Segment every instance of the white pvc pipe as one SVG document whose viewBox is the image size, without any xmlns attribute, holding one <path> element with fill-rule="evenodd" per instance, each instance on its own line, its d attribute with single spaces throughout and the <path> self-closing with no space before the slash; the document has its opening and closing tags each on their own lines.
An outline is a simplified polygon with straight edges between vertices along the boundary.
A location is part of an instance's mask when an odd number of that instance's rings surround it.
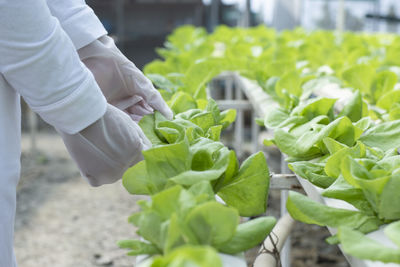
<svg viewBox="0 0 400 267">
<path fill-rule="evenodd" d="M 279 265 L 276 258 L 277 256 L 281 252 L 284 245 L 286 243 L 292 229 L 293 229 L 295 221 L 291 217 L 288 213 L 280 218 L 269 237 L 264 241 L 263 245 L 264 245 L 256 259 L 253 266 L 256 267 L 275 267 Z"/>
<path fill-rule="evenodd" d="M 233 98 L 233 88 L 234 78 L 231 76 L 225 79 L 225 100 L 232 100 Z"/>
<path fill-rule="evenodd" d="M 244 119 L 244 112 L 242 109 L 238 109 L 237 112 L 237 116 L 234 127 L 234 135 L 235 149 L 236 153 L 240 158 L 243 154 L 243 150 L 242 148 L 243 140 Z M 243 99 L 242 89 L 240 85 L 240 84 L 236 83 L 236 90 L 235 95 L 236 101 L 244 100 Z"/>
<path fill-rule="evenodd" d="M 258 141 L 259 137 L 259 126 L 256 121 L 255 112 L 253 108 L 251 111 L 251 129 L 252 147 L 252 153 L 257 153 L 259 150 L 259 145 Z"/>
<path fill-rule="evenodd" d="M 290 256 L 291 252 L 291 240 L 289 235 L 287 238 L 287 242 L 284 244 L 280 254 L 281 254 L 281 259 L 282 267 L 290 267 L 291 265 L 291 260 Z M 282 217 L 287 214 L 286 204 L 289 193 L 289 191 L 287 190 L 282 190 L 280 194 L 281 216 Z M 283 154 L 281 154 L 281 173 L 286 174 L 290 173 L 291 172 Z"/>
</svg>

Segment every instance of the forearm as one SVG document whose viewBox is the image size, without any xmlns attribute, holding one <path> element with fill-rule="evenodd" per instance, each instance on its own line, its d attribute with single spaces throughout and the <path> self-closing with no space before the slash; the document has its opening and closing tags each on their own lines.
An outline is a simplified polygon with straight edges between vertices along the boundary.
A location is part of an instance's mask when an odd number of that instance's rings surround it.
<svg viewBox="0 0 400 267">
<path fill-rule="evenodd" d="M 57 20 L 52 16 L 44 0 L 21 0 L 17 1 L 11 0 L 0 1 L 0 70 L 9 84 L 23 96 L 27 103 L 49 123 L 65 132 L 72 133 L 78 132 L 102 117 L 106 109 L 106 102 L 90 71 L 82 64 L 71 41 L 60 26 Z"/>
<path fill-rule="evenodd" d="M 74 45 L 77 50 L 87 45 L 107 33 L 100 21 L 91 8 L 86 4 L 84 0 L 46 0 L 52 15 L 56 17 L 60 22 L 61 26 L 71 39 Z"/>
</svg>

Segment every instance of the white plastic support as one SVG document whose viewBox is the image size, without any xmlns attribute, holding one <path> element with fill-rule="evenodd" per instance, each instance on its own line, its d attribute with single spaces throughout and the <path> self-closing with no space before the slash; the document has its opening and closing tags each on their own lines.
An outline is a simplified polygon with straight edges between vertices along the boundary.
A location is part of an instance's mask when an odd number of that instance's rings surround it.
<svg viewBox="0 0 400 267">
<path fill-rule="evenodd" d="M 238 110 L 248 110 L 252 108 L 252 106 L 250 102 L 246 100 L 218 100 L 217 103 L 220 109 L 230 109 L 230 108 Z"/>
<path fill-rule="evenodd" d="M 291 265 L 291 257 L 290 259 L 291 251 L 291 239 L 289 234 L 280 254 L 281 256 L 281 261 L 282 267 L 290 267 Z M 280 194 L 281 200 L 280 202 L 281 206 L 281 217 L 285 216 L 288 212 L 286 208 L 286 204 L 289 192 L 288 190 L 282 190 Z M 289 169 L 284 157 L 283 153 L 281 156 L 281 173 L 290 173 L 290 169 Z"/>
<path fill-rule="evenodd" d="M 234 78 L 231 76 L 229 76 L 225 81 L 225 99 L 228 100 L 232 100 L 233 98 L 233 92 Z"/>
<path fill-rule="evenodd" d="M 345 29 L 345 19 L 346 21 L 345 14 L 345 0 L 339 0 L 338 3 L 337 17 L 336 26 L 336 30 L 340 33 L 342 33 Z"/>
<path fill-rule="evenodd" d="M 302 189 L 301 185 L 294 174 L 272 174 L 270 180 L 270 189 L 277 190 L 291 190 Z"/>
<path fill-rule="evenodd" d="M 243 138 L 244 120 L 244 112 L 242 109 L 238 109 L 237 112 L 237 116 L 235 124 L 234 134 L 235 150 L 238 156 L 241 157 L 243 152 L 242 146 L 243 142 Z M 237 84 L 235 92 L 235 97 L 236 101 L 240 101 L 243 99 L 242 90 L 240 84 Z"/>
<path fill-rule="evenodd" d="M 246 0 L 244 9 L 243 14 L 239 23 L 239 26 L 243 27 L 247 27 L 251 26 L 251 0 Z"/>
<path fill-rule="evenodd" d="M 256 121 L 255 114 L 255 113 L 252 109 L 251 118 L 251 129 L 252 153 L 255 153 L 259 151 L 258 141 L 259 131 L 259 126 Z"/>
</svg>

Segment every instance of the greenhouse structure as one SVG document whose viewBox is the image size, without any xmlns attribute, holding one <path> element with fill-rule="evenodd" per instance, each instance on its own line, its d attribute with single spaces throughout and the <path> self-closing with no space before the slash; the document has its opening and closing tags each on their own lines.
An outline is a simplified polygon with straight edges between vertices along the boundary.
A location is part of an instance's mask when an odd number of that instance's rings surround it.
<svg viewBox="0 0 400 267">
<path fill-rule="evenodd" d="M 170 118 L 154 105 L 138 118 L 119 105 L 114 105 L 132 116 L 150 143 L 140 151 L 140 158 L 121 173 L 122 188 L 120 201 L 98 213 L 106 214 L 126 204 L 123 214 L 113 215 L 126 221 L 102 228 L 100 219 L 97 230 L 108 232 L 115 240 L 97 240 L 95 246 L 107 241 L 114 252 L 108 257 L 96 256 L 90 265 L 82 262 L 80 266 L 124 266 L 118 260 L 140 267 L 274 267 L 319 266 L 392 267 L 400 266 L 400 39 L 397 25 L 400 21 L 400 2 L 387 0 L 313 0 L 237 1 L 131 0 L 87 1 L 123 52 L 134 62 L 137 57 L 142 72 L 158 91 L 173 114 Z M 31 148 L 27 156 L 35 158 L 33 165 L 42 164 L 35 157 L 41 153 L 40 135 L 49 135 L 46 124 L 27 107 L 23 111 L 24 130 Z M 28 245 L 19 244 L 16 250 L 17 260 L 29 266 L 29 261 L 18 255 L 31 255 Z M 17 211 L 16 243 L 25 224 L 19 224 Z M 74 266 L 60 261 L 47 266 Z M 93 73 L 100 87 L 107 83 Z M 21 183 L 26 183 L 23 172 Z M 108 197 L 114 193 L 103 193 Z"/>
</svg>

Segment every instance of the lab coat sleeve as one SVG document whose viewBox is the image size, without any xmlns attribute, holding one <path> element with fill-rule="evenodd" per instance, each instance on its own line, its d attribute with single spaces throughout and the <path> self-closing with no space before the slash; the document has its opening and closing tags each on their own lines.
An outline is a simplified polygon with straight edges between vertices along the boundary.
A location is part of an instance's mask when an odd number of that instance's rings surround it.
<svg viewBox="0 0 400 267">
<path fill-rule="evenodd" d="M 92 74 L 81 62 L 72 42 L 60 25 L 58 20 L 52 16 L 45 0 L 0 0 L 0 71 L 11 86 L 22 95 L 29 106 L 50 124 L 63 131 L 70 134 L 75 134 L 93 123 L 103 116 L 107 107 L 106 101 Z"/>
<path fill-rule="evenodd" d="M 74 44 L 77 50 L 89 44 L 107 33 L 107 32 L 98 18 L 90 7 L 86 4 L 84 0 L 47 0 L 48 5 L 53 16 L 55 16 L 60 22 L 62 27 L 69 36 Z"/>
</svg>

